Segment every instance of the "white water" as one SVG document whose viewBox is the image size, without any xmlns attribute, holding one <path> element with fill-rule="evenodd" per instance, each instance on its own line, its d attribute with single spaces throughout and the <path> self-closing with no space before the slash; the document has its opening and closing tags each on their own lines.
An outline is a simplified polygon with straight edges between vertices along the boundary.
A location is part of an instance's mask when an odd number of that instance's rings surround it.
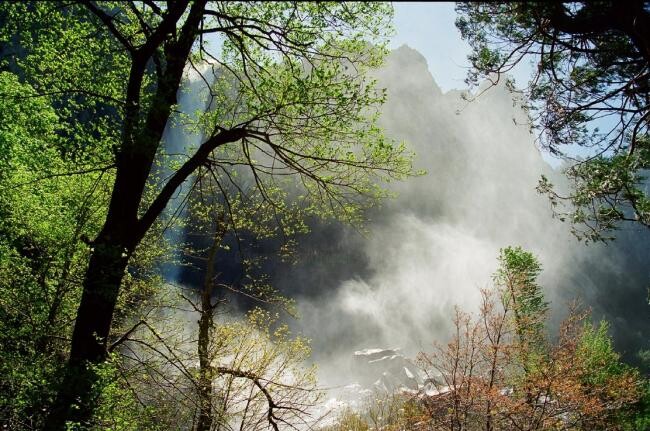
<svg viewBox="0 0 650 431">
<path fill-rule="evenodd" d="M 320 365 L 323 386 L 347 386 L 360 378 L 352 363 L 353 352 L 360 349 L 401 347 L 407 356 L 428 348 L 432 340 L 444 340 L 449 334 L 453 306 L 458 305 L 469 311 L 477 309 L 480 288 L 490 284 L 500 247 L 520 245 L 538 256 L 544 269 L 540 280 L 554 308 L 554 324 L 560 319 L 567 300 L 577 297 L 594 307 L 596 316 L 606 315 L 613 323 L 616 338 L 630 351 L 643 344 L 648 328 L 648 308 L 644 302 L 645 288 L 650 277 L 648 234 L 635 228 L 622 232 L 616 244 L 584 246 L 569 234 L 569 227 L 552 218 L 548 200 L 534 191 L 541 173 L 560 183 L 562 177 L 544 162 L 518 108 L 514 107 L 511 96 L 504 88 L 494 88 L 474 103 L 466 104 L 457 90 L 443 94 L 437 87 L 422 56 L 407 47 L 393 53 L 386 67 L 377 74 L 390 96 L 381 121 L 393 138 L 406 140 L 417 153 L 416 166 L 427 170 L 429 175 L 392 186 L 399 196 L 371 214 L 369 233 L 365 238 L 336 226 L 335 235 L 319 234 L 319 228 L 303 241 L 318 256 L 293 267 L 283 267 L 273 276 L 278 289 L 297 299 L 302 318 L 291 325 L 313 340 L 314 360 Z M 200 137 L 177 125 L 168 127 L 165 136 L 167 154 L 187 153 L 199 144 Z M 188 114 L 207 106 L 200 84 L 190 79 L 189 90 L 179 97 L 179 109 Z M 186 192 L 185 187 L 170 201 L 167 214 L 179 212 Z M 180 283 L 178 265 L 167 270 L 167 281 Z M 179 245 L 184 240 L 182 226 L 167 238 Z"/>
</svg>

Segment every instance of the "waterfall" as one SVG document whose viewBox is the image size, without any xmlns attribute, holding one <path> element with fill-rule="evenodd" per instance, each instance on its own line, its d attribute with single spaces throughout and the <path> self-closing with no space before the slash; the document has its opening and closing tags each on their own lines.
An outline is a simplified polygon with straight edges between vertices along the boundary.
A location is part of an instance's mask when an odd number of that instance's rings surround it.
<svg viewBox="0 0 650 431">
<path fill-rule="evenodd" d="M 376 74 L 380 84 L 388 89 L 388 104 L 383 108 L 382 124 L 392 138 L 406 141 L 416 153 L 416 167 L 428 170 L 428 175 L 391 186 L 400 196 L 368 214 L 371 220 L 365 237 L 343 225 L 312 224 L 312 232 L 301 240 L 297 255 L 311 257 L 296 265 L 275 264 L 265 266 L 275 287 L 297 301 L 301 319 L 289 322 L 293 329 L 313 339 L 314 360 L 320 365 L 323 385 L 342 385 L 354 382 L 353 352 L 371 348 L 391 349 L 401 348 L 406 357 L 430 348 L 432 340 L 444 341 L 449 335 L 453 306 L 458 305 L 471 312 L 477 309 L 480 288 L 490 285 L 500 248 L 518 244 L 538 256 L 544 269 L 539 281 L 553 306 L 552 326 L 562 319 L 567 301 L 578 297 L 594 310 L 594 317 L 611 320 L 614 338 L 629 360 L 640 347 L 647 347 L 644 335 L 650 330 L 645 291 L 650 274 L 650 234 L 634 225 L 625 226 L 614 243 L 585 246 L 570 235 L 570 226 L 553 218 L 547 199 L 534 191 L 541 173 L 563 187 L 565 179 L 544 161 L 524 120 L 524 113 L 513 101 L 512 94 L 502 87 L 493 88 L 474 102 L 466 102 L 461 91 L 441 92 L 428 70 L 425 59 L 416 51 L 404 46 L 392 53 L 386 66 Z M 200 142 L 201 136 L 174 120 L 165 131 L 165 161 L 181 162 Z M 193 113 L 208 106 L 206 85 L 195 72 L 189 72 L 179 99 L 179 110 L 191 118 Z M 185 217 L 183 206 L 190 179 L 168 204 L 165 217 Z M 167 239 L 179 249 L 186 239 L 182 224 L 167 233 Z M 170 283 L 180 283 L 181 267 L 175 264 L 165 267 L 165 279 Z"/>
<path fill-rule="evenodd" d="M 171 116 L 163 135 L 163 149 L 158 158 L 158 171 L 156 176 L 164 182 L 176 170 L 173 166 L 178 166 L 186 161 L 196 150 L 204 139 L 204 135 L 195 128 L 198 113 L 204 112 L 209 106 L 209 89 L 205 77 L 213 76 L 200 69 L 187 68 L 178 95 L 177 112 Z M 165 232 L 165 238 L 172 248 L 173 259 L 164 265 L 162 269 L 164 278 L 167 283 L 173 285 L 179 285 L 182 269 L 183 253 L 186 236 L 185 221 L 187 213 L 186 202 L 189 190 L 193 181 L 193 176 L 189 176 L 176 191 L 165 208 L 163 216 L 168 227 Z"/>
<path fill-rule="evenodd" d="M 474 102 L 464 101 L 462 91 L 441 92 L 428 70 L 426 61 L 418 52 L 406 46 L 392 52 L 385 67 L 376 73 L 380 84 L 389 90 L 381 121 L 390 137 L 406 141 L 416 153 L 416 167 L 428 170 L 428 175 L 392 185 L 398 197 L 369 214 L 368 235 L 362 236 L 343 226 L 314 226 L 312 234 L 305 239 L 298 255 L 316 255 L 298 265 L 276 269 L 274 285 L 297 300 L 302 319 L 292 325 L 313 340 L 314 358 L 321 368 L 321 377 L 325 385 L 344 385 L 354 381 L 353 352 L 369 348 L 400 349 L 409 357 L 429 348 L 434 340 L 445 342 L 450 333 L 454 305 L 471 312 L 477 310 L 480 288 L 489 286 L 496 267 L 500 247 L 521 246 L 537 255 L 544 269 L 539 280 L 552 304 L 552 327 L 562 319 L 568 302 L 577 297 L 594 310 L 594 318 L 610 319 L 617 346 L 631 359 L 639 348 L 648 346 L 645 335 L 650 329 L 646 289 L 650 275 L 650 233 L 637 225 L 627 225 L 617 233 L 617 242 L 585 246 L 570 234 L 570 225 L 553 218 L 548 200 L 534 190 L 542 173 L 563 188 L 566 179 L 543 160 L 520 108 L 513 103 L 513 95 L 502 87 L 492 88 Z"/>
</svg>

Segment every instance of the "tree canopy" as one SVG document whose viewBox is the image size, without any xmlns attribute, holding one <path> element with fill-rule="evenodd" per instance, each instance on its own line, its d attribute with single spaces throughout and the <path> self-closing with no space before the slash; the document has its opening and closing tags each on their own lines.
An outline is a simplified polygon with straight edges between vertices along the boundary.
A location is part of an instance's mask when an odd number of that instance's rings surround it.
<svg viewBox="0 0 650 431">
<path fill-rule="evenodd" d="M 386 194 L 381 183 L 410 174 L 410 158 L 403 145 L 385 138 L 375 121 L 386 94 L 367 78 L 366 72 L 382 63 L 391 8 L 385 3 L 210 2 L 198 0 L 166 2 L 60 2 L 6 3 L 1 7 L 4 67 L 35 91 L 17 97 L 38 98 L 53 107 L 57 114 L 57 154 L 76 163 L 75 172 L 63 168 L 43 174 L 59 176 L 99 172 L 111 178 L 104 220 L 86 239 L 89 250 L 70 348 L 68 369 L 47 424 L 50 429 L 63 429 L 65 421 L 83 424 L 90 419 L 95 401 L 91 388 L 98 381 L 94 368 L 86 365 L 105 361 L 111 325 L 127 271 L 145 237 L 179 187 L 200 168 L 210 171 L 218 183 L 245 190 L 250 182 L 269 206 L 280 209 L 290 193 L 306 213 L 360 222 L 361 207 Z M 193 113 L 178 113 L 178 96 L 190 74 L 210 88 L 206 108 Z M 170 123 L 181 124 L 189 132 L 201 136 L 199 144 L 184 149 L 181 157 L 165 157 L 165 131 Z M 156 166 L 159 160 L 167 160 L 167 176 Z M 283 187 L 286 178 L 292 178 L 289 188 Z"/>
<path fill-rule="evenodd" d="M 377 121 L 387 93 L 370 77 L 386 56 L 392 9 L 388 3 L 359 2 L 79 1 L 63 2 L 0 2 L 0 424 L 15 430 L 276 429 L 319 426 L 308 417 L 321 398 L 314 367 L 308 364 L 309 340 L 291 333 L 272 307 L 292 313 L 292 301 L 268 283 L 264 273 L 277 255 L 288 256 L 294 237 L 307 231 L 311 220 L 325 218 L 361 226 L 369 208 L 390 194 L 386 184 L 414 175 L 406 145 L 385 136 Z M 648 161 L 646 104 L 647 60 L 643 28 L 625 21 L 632 15 L 643 25 L 648 7 L 620 8 L 616 3 L 601 3 L 602 9 L 618 18 L 606 20 L 591 4 L 552 5 L 534 4 L 462 4 L 459 25 L 475 48 L 473 81 L 505 72 L 524 50 L 543 59 L 529 95 L 545 143 L 556 151 L 568 145 L 589 146 L 596 152 L 568 169 L 575 180 L 573 220 L 590 224 L 590 239 L 628 219 L 647 224 L 647 199 L 641 174 Z M 585 324 L 586 315 L 572 315 L 556 343 L 545 335 L 548 305 L 536 280 L 542 268 L 533 255 L 518 248 L 503 249 L 493 290 L 485 290 L 477 318 L 457 311 L 452 342 L 421 358 L 425 371 L 438 371 L 452 391 L 426 393 L 440 382 L 432 379 L 412 397 L 391 393 L 383 404 L 371 405 L 367 419 L 376 428 L 456 427 L 480 417 L 481 429 L 493 429 L 501 424 L 567 424 L 566 416 L 585 429 L 619 423 L 621 414 L 637 424 L 648 422 L 632 408 L 646 390 L 636 371 L 620 363 L 604 325 Z M 165 283 L 166 270 L 180 259 L 203 277 L 199 285 L 171 286 Z M 231 320 L 224 313 L 233 292 L 246 298 L 248 311 Z M 362 416 L 348 412 L 343 414 L 341 428 L 371 429 Z M 619 115 L 609 134 L 594 130 L 601 114 Z M 563 19 L 599 23 L 596 30 L 567 30 Z M 219 263 L 238 253 L 238 269 L 224 268 Z M 558 201 L 564 199 L 545 181 L 539 186 Z M 180 241 L 173 228 L 196 240 Z M 560 16 L 559 31 L 548 24 Z M 501 37 L 511 45 L 493 45 Z"/>
<path fill-rule="evenodd" d="M 546 178 L 542 178 L 538 190 L 549 195 L 552 205 L 560 217 L 576 224 L 576 234 L 589 240 L 603 239 L 608 231 L 616 228 L 623 221 L 633 221 L 645 226 L 650 226 L 650 203 L 645 187 L 644 171 L 650 166 L 648 134 L 649 107 L 650 11 L 646 2 L 612 2 L 593 2 L 459 3 L 457 26 L 472 48 L 470 59 L 473 68 L 468 77 L 468 83 L 476 85 L 486 77 L 495 83 L 522 61 L 531 60 L 535 72 L 524 91 L 533 126 L 538 129 L 540 146 L 569 162 L 566 173 L 573 187 L 568 195 L 558 192 Z"/>
</svg>

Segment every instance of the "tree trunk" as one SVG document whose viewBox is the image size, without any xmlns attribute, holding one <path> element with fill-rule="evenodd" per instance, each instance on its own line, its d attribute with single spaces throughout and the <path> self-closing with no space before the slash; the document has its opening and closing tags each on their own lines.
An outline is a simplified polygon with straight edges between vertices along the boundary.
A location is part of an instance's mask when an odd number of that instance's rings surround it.
<svg viewBox="0 0 650 431">
<path fill-rule="evenodd" d="M 201 293 L 201 316 L 199 322 L 199 336 L 198 343 L 199 365 L 199 379 L 197 388 L 199 401 L 199 415 L 196 427 L 196 431 L 210 431 L 212 427 L 212 422 L 213 374 L 210 351 L 210 341 L 211 327 L 213 323 L 212 314 L 211 293 L 212 288 L 204 289 Z"/>
<path fill-rule="evenodd" d="M 46 429 L 51 430 L 65 429 L 65 422 L 69 421 L 83 425 L 88 423 L 92 415 L 94 403 L 98 391 L 92 389 L 98 377 L 93 365 L 105 361 L 107 353 L 106 346 L 120 285 L 128 263 L 129 251 L 123 246 L 105 241 L 96 244 L 92 254 L 83 287 L 83 291 L 75 324 L 68 367 L 55 403 L 46 423 Z"/>
<path fill-rule="evenodd" d="M 199 369 L 198 395 L 199 401 L 199 415 L 195 431 L 208 431 L 212 430 L 213 416 L 213 388 L 214 370 L 212 366 L 213 355 L 210 351 L 212 328 L 214 324 L 214 310 L 217 305 L 212 303 L 212 297 L 214 282 L 216 257 L 218 249 L 225 234 L 224 215 L 219 216 L 213 242 L 208 252 L 205 276 L 201 296 L 198 343 Z"/>
<path fill-rule="evenodd" d="M 212 425 L 213 371 L 211 362 L 210 345 L 211 331 L 213 324 L 213 307 L 211 299 L 212 293 L 212 282 L 213 270 L 211 270 L 214 259 L 214 251 L 215 247 L 214 244 L 210 251 L 210 258 L 208 260 L 208 267 L 203 288 L 201 292 L 201 314 L 198 323 L 199 334 L 198 339 L 199 371 L 199 379 L 197 388 L 199 401 L 199 415 L 196 427 L 196 431 L 211 431 Z"/>
<path fill-rule="evenodd" d="M 168 181 L 143 215 L 139 218 L 143 194 L 156 153 L 173 106 L 176 102 L 184 68 L 199 30 L 207 0 L 194 1 L 180 29 L 176 26 L 188 7 L 189 0 L 170 2 L 164 18 L 142 46 L 137 49 L 127 45 L 132 61 L 125 97 L 125 115 L 122 125 L 122 141 L 116 155 L 116 177 L 104 227 L 95 241 L 84 283 L 72 338 L 69 362 L 55 401 L 46 421 L 46 430 L 66 430 L 66 421 L 88 425 L 92 417 L 97 396 L 101 393 L 96 367 L 107 358 L 106 347 L 119 290 L 131 254 L 168 203 L 174 192 L 191 173 L 205 161 L 211 151 L 218 146 L 242 138 L 242 131 L 217 134 L 204 144 Z M 147 64 L 162 47 L 164 51 L 164 76 L 157 76 L 157 86 L 153 100 L 146 113 L 141 112 L 140 95 Z M 107 15 L 89 3 L 89 8 L 101 18 Z"/>
</svg>

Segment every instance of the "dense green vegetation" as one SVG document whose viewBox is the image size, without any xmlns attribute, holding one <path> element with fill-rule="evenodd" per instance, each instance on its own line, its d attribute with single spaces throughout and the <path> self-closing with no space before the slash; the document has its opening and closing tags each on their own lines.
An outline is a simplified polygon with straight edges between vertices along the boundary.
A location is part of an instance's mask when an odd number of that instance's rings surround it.
<svg viewBox="0 0 650 431">
<path fill-rule="evenodd" d="M 272 254 L 292 259 L 293 239 L 307 230 L 307 219 L 332 219 L 361 226 L 367 210 L 389 194 L 385 184 L 414 175 L 406 146 L 387 138 L 376 122 L 386 95 L 368 75 L 384 61 L 392 8 L 386 3 L 246 2 L 180 1 L 166 2 L 3 2 L 0 8 L 0 424 L 11 430 L 293 429 L 308 425 L 310 409 L 323 399 L 309 360 L 310 344 L 279 321 L 278 313 L 293 313 L 292 302 L 266 283 L 263 258 L 250 251 L 257 243 L 268 240 Z M 607 333 L 607 324 L 591 325 L 585 313 L 572 313 L 556 341 L 545 334 L 547 306 L 536 280 L 541 267 L 531 254 L 512 247 L 504 250 L 493 290 L 484 292 L 484 306 L 477 322 L 459 311 L 455 321 L 461 335 L 420 360 L 423 369 L 449 380 L 448 367 L 463 349 L 476 349 L 476 375 L 444 386 L 457 388 L 430 398 L 392 394 L 362 412 L 344 412 L 334 429 L 509 429 L 506 420 L 525 422 L 526 429 L 642 429 L 648 425 L 650 386 L 639 373 L 621 362 Z M 613 193 L 602 184 L 617 176 L 613 186 L 641 223 L 647 223 L 647 198 L 639 189 L 639 169 L 648 167 L 643 107 L 643 120 L 621 147 L 630 155 L 608 154 L 570 171 L 583 180 L 572 200 L 583 206 L 578 196 Z M 193 264 L 203 276 L 201 288 L 191 291 L 164 283 L 165 265 Z M 179 111 L 179 96 L 190 82 L 204 82 L 207 94 L 190 113 Z M 241 284 L 225 283 L 215 257 L 233 254 L 241 261 Z M 172 155 L 170 126 L 199 139 L 195 146 Z M 256 305 L 238 320 L 227 314 L 227 302 L 237 295 Z M 629 215 L 615 203 L 604 219 L 607 228 Z M 168 232 L 181 228 L 202 240 L 180 245 Z M 487 20 L 467 12 L 467 28 Z M 540 396 L 547 400 L 540 414 Z"/>
<path fill-rule="evenodd" d="M 16 103 L 36 99 L 34 108 L 51 112 L 48 131 L 25 124 L 23 128 L 56 140 L 51 143 L 53 155 L 61 159 L 61 166 L 40 164 L 29 149 L 14 145 L 15 152 L 30 154 L 31 174 L 52 178 L 66 177 L 83 193 L 89 193 L 97 223 L 87 232 L 73 229 L 67 240 L 86 252 L 79 263 L 76 286 L 63 289 L 77 300 L 70 303 L 74 326 L 60 354 L 68 358 L 56 398 L 47 410 L 46 428 L 62 429 L 67 421 L 82 426 L 90 422 L 98 403 L 101 369 L 108 358 L 115 320 L 119 320 L 121 297 L 138 295 L 129 290 L 129 279 L 139 283 L 146 271 L 139 271 L 137 259 L 151 254 L 146 237 L 153 234 L 164 208 L 184 181 L 202 167 L 222 189 L 247 190 L 244 184 L 253 178 L 255 191 L 273 211 L 282 213 L 288 190 L 281 188 L 283 178 L 296 177 L 300 206 L 304 213 L 358 222 L 364 205 L 385 194 L 377 182 L 406 176 L 411 171 L 404 147 L 384 138 L 373 113 L 385 97 L 364 75 L 368 69 L 379 65 L 385 52 L 383 28 L 390 9 L 386 4 L 244 3 L 216 3 L 180 1 L 166 4 L 105 2 L 2 4 L 3 44 L 10 57 L 4 66 L 25 88 L 14 88 L 5 100 Z M 187 65 L 210 85 L 211 108 L 191 115 L 173 114 Z M 183 158 L 169 161 L 161 170 L 153 165 L 164 157 L 164 129 L 170 120 L 201 136 L 201 142 Z M 207 45 L 211 34 L 223 36 L 222 45 L 210 50 Z M 80 186 L 100 175 L 102 184 L 90 190 Z M 60 223 L 72 223 L 71 219 L 57 218 Z M 51 199 L 63 200 L 60 193 Z M 38 121 L 36 114 L 26 119 Z"/>
</svg>

